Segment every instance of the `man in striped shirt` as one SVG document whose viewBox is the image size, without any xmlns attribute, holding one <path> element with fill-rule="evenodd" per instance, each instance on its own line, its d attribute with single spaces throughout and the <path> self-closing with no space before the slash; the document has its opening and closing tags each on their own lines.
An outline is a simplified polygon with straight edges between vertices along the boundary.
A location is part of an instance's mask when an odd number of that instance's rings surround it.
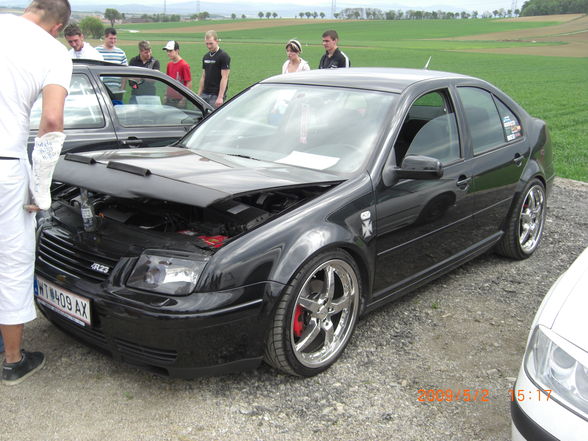
<svg viewBox="0 0 588 441">
<path fill-rule="evenodd" d="M 117 39 L 117 31 L 113 28 L 106 28 L 104 32 L 104 42 L 102 46 L 98 46 L 95 48 L 103 57 L 104 61 L 116 64 L 124 65 L 128 65 L 126 54 L 123 50 L 115 46 Z M 106 77 L 101 77 L 103 82 L 110 90 L 114 95 L 117 100 L 122 100 L 121 96 L 126 82 L 124 83 L 122 77 Z"/>
<path fill-rule="evenodd" d="M 121 49 L 115 46 L 117 39 L 117 31 L 113 28 L 106 28 L 104 34 L 104 41 L 103 45 L 96 48 L 102 55 L 105 61 L 122 65 L 128 65 L 127 58 L 125 52 Z"/>
</svg>

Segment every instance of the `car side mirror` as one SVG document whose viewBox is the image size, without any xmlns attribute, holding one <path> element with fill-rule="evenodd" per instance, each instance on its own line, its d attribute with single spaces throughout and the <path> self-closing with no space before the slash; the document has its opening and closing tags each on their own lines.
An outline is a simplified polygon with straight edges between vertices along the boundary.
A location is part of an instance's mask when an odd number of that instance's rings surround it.
<svg viewBox="0 0 588 441">
<path fill-rule="evenodd" d="M 438 159 L 426 156 L 414 155 L 408 155 L 403 160 L 400 168 L 394 165 L 385 165 L 382 176 L 385 186 L 392 186 L 401 179 L 416 179 L 423 180 L 438 179 L 443 176 L 443 167 L 441 163 Z"/>
</svg>

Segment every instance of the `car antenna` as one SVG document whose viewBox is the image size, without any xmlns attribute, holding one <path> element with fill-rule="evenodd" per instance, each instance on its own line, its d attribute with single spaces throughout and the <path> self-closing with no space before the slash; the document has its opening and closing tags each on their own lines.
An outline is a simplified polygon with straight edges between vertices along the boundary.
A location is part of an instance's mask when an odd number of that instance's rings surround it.
<svg viewBox="0 0 588 441">
<path fill-rule="evenodd" d="M 430 56 L 427 61 L 424 67 L 424 70 L 428 70 L 428 69 L 432 56 Z"/>
</svg>

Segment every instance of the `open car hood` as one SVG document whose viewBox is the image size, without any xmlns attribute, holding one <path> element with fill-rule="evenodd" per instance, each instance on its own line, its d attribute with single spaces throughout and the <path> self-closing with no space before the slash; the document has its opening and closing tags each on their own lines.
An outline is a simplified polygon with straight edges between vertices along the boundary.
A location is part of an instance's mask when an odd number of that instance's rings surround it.
<svg viewBox="0 0 588 441">
<path fill-rule="evenodd" d="M 60 158 L 54 173 L 54 180 L 123 198 L 154 198 L 205 207 L 225 199 L 265 190 L 341 182 L 341 178 L 332 174 L 288 165 L 265 162 L 207 152 L 202 155 L 188 149 L 172 147 L 111 150 L 64 155 Z"/>
</svg>

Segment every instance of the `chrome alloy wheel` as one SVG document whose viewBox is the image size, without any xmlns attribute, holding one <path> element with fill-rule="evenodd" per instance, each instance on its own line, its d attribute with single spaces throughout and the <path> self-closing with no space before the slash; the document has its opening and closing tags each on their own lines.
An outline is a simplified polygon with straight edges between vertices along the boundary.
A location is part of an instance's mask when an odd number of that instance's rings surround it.
<svg viewBox="0 0 588 441">
<path fill-rule="evenodd" d="M 354 270 L 346 261 L 335 259 L 323 263 L 317 267 L 305 281 L 301 288 L 295 301 L 291 324 L 291 343 L 295 357 L 303 365 L 310 368 L 315 368 L 323 366 L 338 356 L 345 346 L 353 330 L 358 313 L 359 299 L 359 289 L 357 277 Z"/>
<path fill-rule="evenodd" d="M 542 186 L 538 185 L 533 185 L 528 191 L 522 204 L 519 219 L 519 231 L 518 236 L 521 249 L 524 253 L 529 254 L 533 252 L 537 246 L 541 238 L 545 217 L 545 194 Z"/>
</svg>

